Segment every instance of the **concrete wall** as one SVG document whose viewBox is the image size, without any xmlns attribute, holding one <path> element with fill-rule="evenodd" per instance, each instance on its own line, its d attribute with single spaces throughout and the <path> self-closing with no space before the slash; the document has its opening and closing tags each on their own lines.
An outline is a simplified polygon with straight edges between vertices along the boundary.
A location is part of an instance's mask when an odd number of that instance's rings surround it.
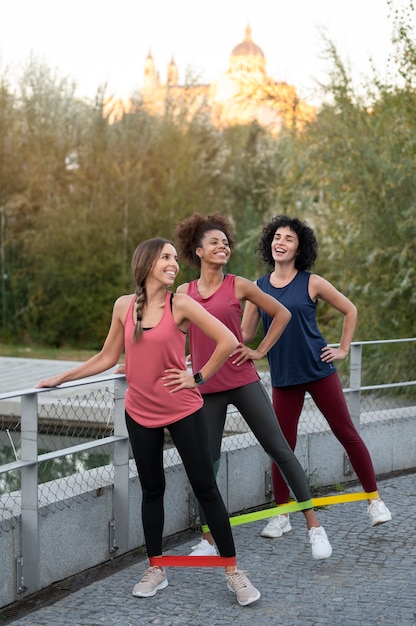
<svg viewBox="0 0 416 626">
<path fill-rule="evenodd" d="M 113 514 L 113 487 L 104 486 L 88 493 L 77 493 L 75 482 L 72 486 L 73 496 L 64 500 L 59 500 L 59 493 L 67 493 L 72 478 L 67 478 L 63 489 L 56 485 L 57 501 L 40 509 L 39 522 L 40 548 L 40 579 L 42 588 L 106 561 L 117 555 L 110 552 L 109 529 Z M 218 478 L 218 483 L 230 514 L 266 504 L 271 499 L 268 490 L 270 461 L 259 444 L 249 442 L 246 434 L 233 436 L 233 450 L 224 450 Z M 387 419 L 363 425 L 360 431 L 371 453 L 376 474 L 387 474 L 393 471 L 416 468 L 416 412 L 412 416 L 399 419 Z M 311 486 L 322 487 L 345 483 L 356 479 L 355 474 L 344 475 L 344 450 L 329 431 L 300 435 L 296 453 L 309 478 Z M 166 468 L 167 485 L 165 501 L 166 517 L 165 536 L 169 536 L 192 527 L 192 522 L 197 514 L 196 503 L 181 463 Z M 16 564 L 21 552 L 21 533 L 20 518 L 11 512 L 9 517 L 0 524 L 0 608 L 30 593 L 17 593 Z M 138 478 L 133 476 L 130 480 L 128 551 L 144 544 L 140 508 L 141 492 Z"/>
</svg>

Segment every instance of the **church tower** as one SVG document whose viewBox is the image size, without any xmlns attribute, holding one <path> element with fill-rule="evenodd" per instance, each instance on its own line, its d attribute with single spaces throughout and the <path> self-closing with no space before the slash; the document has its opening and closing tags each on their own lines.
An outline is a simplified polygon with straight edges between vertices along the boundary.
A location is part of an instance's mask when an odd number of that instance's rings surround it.
<svg viewBox="0 0 416 626">
<path fill-rule="evenodd" d="M 154 60 L 150 50 L 149 51 L 145 59 L 144 70 L 143 95 L 151 93 L 156 90 L 159 85 L 159 77 L 156 68 Z"/>
<path fill-rule="evenodd" d="M 167 86 L 169 87 L 173 87 L 178 85 L 178 71 L 177 66 L 174 60 L 173 55 L 168 66 L 167 73 Z"/>
<path fill-rule="evenodd" d="M 260 124 L 270 126 L 280 131 L 282 121 L 278 112 L 263 102 L 262 93 L 264 89 L 274 81 L 267 76 L 265 56 L 262 49 L 253 41 L 251 28 L 247 24 L 244 40 L 232 49 L 227 71 L 217 80 L 213 89 L 214 100 L 218 116 L 223 126 L 238 123 L 247 124 L 257 120 Z"/>
<path fill-rule="evenodd" d="M 253 42 L 251 34 L 251 28 L 247 24 L 244 41 L 234 47 L 231 54 L 228 73 L 233 77 L 247 80 L 251 77 L 259 82 L 263 82 L 266 77 L 266 60 L 263 51 L 258 45 Z"/>
</svg>

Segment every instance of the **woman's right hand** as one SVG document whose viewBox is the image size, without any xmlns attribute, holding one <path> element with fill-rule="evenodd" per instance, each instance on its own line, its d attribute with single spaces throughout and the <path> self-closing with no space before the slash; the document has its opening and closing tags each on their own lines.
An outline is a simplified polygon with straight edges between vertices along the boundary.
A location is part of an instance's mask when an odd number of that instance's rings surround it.
<svg viewBox="0 0 416 626">
<path fill-rule="evenodd" d="M 35 386 L 35 388 L 47 388 L 56 387 L 60 385 L 61 383 L 60 379 L 60 375 L 56 375 L 56 376 L 39 381 Z"/>
</svg>

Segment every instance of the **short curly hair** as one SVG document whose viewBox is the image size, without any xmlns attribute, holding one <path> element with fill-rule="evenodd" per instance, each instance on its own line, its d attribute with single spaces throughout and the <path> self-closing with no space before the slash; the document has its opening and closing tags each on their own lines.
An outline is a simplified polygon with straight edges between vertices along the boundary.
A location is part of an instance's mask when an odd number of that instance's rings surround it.
<svg viewBox="0 0 416 626">
<path fill-rule="evenodd" d="M 227 238 L 231 250 L 235 243 L 231 233 L 231 225 L 230 220 L 218 213 L 206 216 L 195 212 L 193 215 L 177 223 L 174 234 L 174 237 L 178 252 L 179 258 L 192 266 L 199 268 L 201 264 L 200 259 L 196 254 L 196 248 L 200 247 L 205 233 L 211 230 L 219 230 L 223 232 Z"/>
<path fill-rule="evenodd" d="M 286 215 L 278 215 L 272 219 L 270 223 L 264 227 L 263 232 L 256 249 L 265 264 L 270 265 L 274 267 L 275 263 L 272 255 L 271 246 L 276 230 L 281 227 L 288 227 L 297 234 L 299 242 L 298 253 L 296 257 L 295 264 L 296 269 L 301 270 L 308 270 L 312 268 L 318 255 L 318 244 L 313 229 L 306 223 L 301 221 L 297 218 L 292 218 Z"/>
</svg>

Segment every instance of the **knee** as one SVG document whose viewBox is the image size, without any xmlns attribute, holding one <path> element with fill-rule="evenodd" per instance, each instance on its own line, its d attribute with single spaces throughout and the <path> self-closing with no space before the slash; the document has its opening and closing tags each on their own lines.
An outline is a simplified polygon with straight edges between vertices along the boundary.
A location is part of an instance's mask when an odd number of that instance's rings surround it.
<svg viewBox="0 0 416 626">
<path fill-rule="evenodd" d="M 157 501 L 164 498 L 165 486 L 164 484 L 155 485 L 150 487 L 143 487 L 142 485 L 143 502 L 149 503 Z"/>
<path fill-rule="evenodd" d="M 202 484 L 198 483 L 193 485 L 193 488 L 196 496 L 199 500 L 208 501 L 212 501 L 217 498 L 219 493 L 218 488 L 215 482 L 208 484 L 206 483 Z"/>
</svg>

